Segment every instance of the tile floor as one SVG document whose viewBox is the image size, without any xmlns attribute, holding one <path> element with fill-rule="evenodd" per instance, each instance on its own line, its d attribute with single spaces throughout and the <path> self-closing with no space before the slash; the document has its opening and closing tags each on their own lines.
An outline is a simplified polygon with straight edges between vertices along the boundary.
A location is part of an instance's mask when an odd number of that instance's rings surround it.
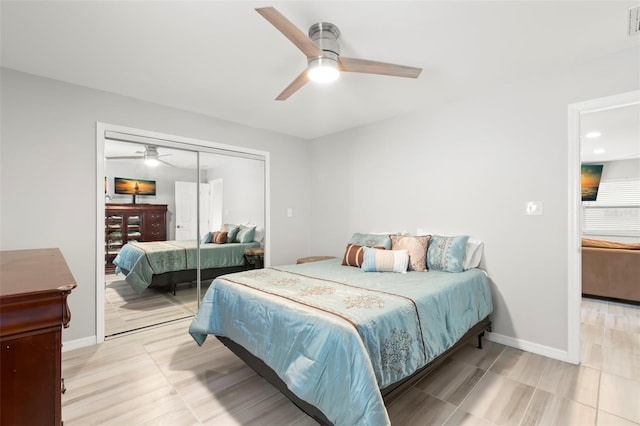
<svg viewBox="0 0 640 426">
<path fill-rule="evenodd" d="M 640 307 L 584 298 L 582 312 L 582 365 L 576 366 L 486 341 L 483 351 L 470 346 L 464 348 L 387 408 L 393 425 L 598 425 L 623 426 L 640 425 Z M 190 321 L 186 319 L 159 327 L 111 339 L 100 345 L 63 353 L 63 374 L 68 391 L 63 397 L 63 418 L 66 425 L 140 425 L 144 424 L 183 425 L 209 424 L 220 425 L 311 425 L 315 423 L 239 360 L 215 339 L 208 339 L 200 349 L 185 331 Z"/>
<path fill-rule="evenodd" d="M 147 288 L 141 294 L 136 293 L 124 279 L 123 275 L 115 275 L 111 274 L 105 276 L 105 335 L 109 336 L 146 327 L 153 325 L 184 318 L 192 317 L 197 312 L 197 305 L 196 286 L 184 283 L 179 285 L 175 295 L 163 288 Z M 212 280 L 207 280 L 202 283 L 203 295 Z"/>
</svg>

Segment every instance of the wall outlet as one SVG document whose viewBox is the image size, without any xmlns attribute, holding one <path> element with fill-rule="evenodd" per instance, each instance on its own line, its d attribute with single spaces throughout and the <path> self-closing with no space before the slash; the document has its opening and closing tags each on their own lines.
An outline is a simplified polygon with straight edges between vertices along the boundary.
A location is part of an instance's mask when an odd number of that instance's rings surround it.
<svg viewBox="0 0 640 426">
<path fill-rule="evenodd" d="M 543 203 L 540 201 L 531 201 L 526 204 L 526 208 L 525 213 L 527 215 L 542 215 L 543 213 Z"/>
</svg>

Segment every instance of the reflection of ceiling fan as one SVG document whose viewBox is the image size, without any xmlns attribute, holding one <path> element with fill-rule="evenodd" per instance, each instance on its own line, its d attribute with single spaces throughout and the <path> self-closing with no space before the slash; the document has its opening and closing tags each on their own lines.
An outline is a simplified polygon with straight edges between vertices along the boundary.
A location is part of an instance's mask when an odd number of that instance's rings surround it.
<svg viewBox="0 0 640 426">
<path fill-rule="evenodd" d="M 275 100 L 285 100 L 303 86 L 310 80 L 321 82 L 327 82 L 335 80 L 338 76 L 340 71 L 414 78 L 418 77 L 423 69 L 413 67 L 360 59 L 340 57 L 338 39 L 341 33 L 335 25 L 328 23 L 317 23 L 311 26 L 307 36 L 285 17 L 272 7 L 256 8 L 256 11 L 274 26 L 307 56 L 307 67 Z"/>
<path fill-rule="evenodd" d="M 137 154 L 143 154 L 136 156 L 116 156 L 106 157 L 107 160 L 120 160 L 125 159 L 143 160 L 146 165 L 152 166 L 156 166 L 162 163 L 174 167 L 173 165 L 159 158 L 162 157 L 170 156 L 171 154 L 160 155 L 156 146 L 150 145 L 145 145 L 145 151 L 136 151 Z"/>
</svg>

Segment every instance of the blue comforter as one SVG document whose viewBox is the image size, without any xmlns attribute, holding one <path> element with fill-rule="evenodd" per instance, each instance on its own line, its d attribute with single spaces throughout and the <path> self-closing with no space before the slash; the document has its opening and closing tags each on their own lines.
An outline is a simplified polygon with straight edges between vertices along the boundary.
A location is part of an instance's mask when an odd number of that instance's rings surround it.
<svg viewBox="0 0 640 426">
<path fill-rule="evenodd" d="M 406 274 L 380 273 L 363 273 L 360 269 L 340 265 L 340 259 L 245 272 L 219 277 L 211 284 L 191 325 L 189 331 L 198 344 L 202 344 L 209 334 L 228 337 L 244 347 L 271 367 L 297 396 L 317 407 L 336 425 L 389 425 L 389 419 L 379 389 L 410 375 L 450 347 L 474 325 L 492 312 L 491 295 L 486 277 L 482 271 L 475 269 L 459 273 L 431 272 L 410 272 Z"/>
<path fill-rule="evenodd" d="M 151 284 L 153 275 L 174 271 L 196 269 L 198 264 L 197 242 L 194 240 L 184 241 L 132 242 L 124 246 L 113 262 L 116 266 L 116 273 L 124 273 L 127 281 L 136 292 L 140 293 Z M 244 265 L 244 250 L 248 248 L 259 247 L 259 242 L 250 242 L 252 243 L 200 244 L 201 264 L 201 269 L 218 268 Z"/>
</svg>

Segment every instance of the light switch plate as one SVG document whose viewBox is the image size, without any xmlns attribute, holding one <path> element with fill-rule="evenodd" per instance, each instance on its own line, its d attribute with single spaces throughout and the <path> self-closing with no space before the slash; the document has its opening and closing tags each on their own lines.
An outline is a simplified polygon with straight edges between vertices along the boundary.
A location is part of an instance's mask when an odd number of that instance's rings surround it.
<svg viewBox="0 0 640 426">
<path fill-rule="evenodd" d="M 542 215 L 543 213 L 543 203 L 540 201 L 529 201 L 531 202 L 527 202 L 525 214 L 528 215 Z"/>
</svg>

